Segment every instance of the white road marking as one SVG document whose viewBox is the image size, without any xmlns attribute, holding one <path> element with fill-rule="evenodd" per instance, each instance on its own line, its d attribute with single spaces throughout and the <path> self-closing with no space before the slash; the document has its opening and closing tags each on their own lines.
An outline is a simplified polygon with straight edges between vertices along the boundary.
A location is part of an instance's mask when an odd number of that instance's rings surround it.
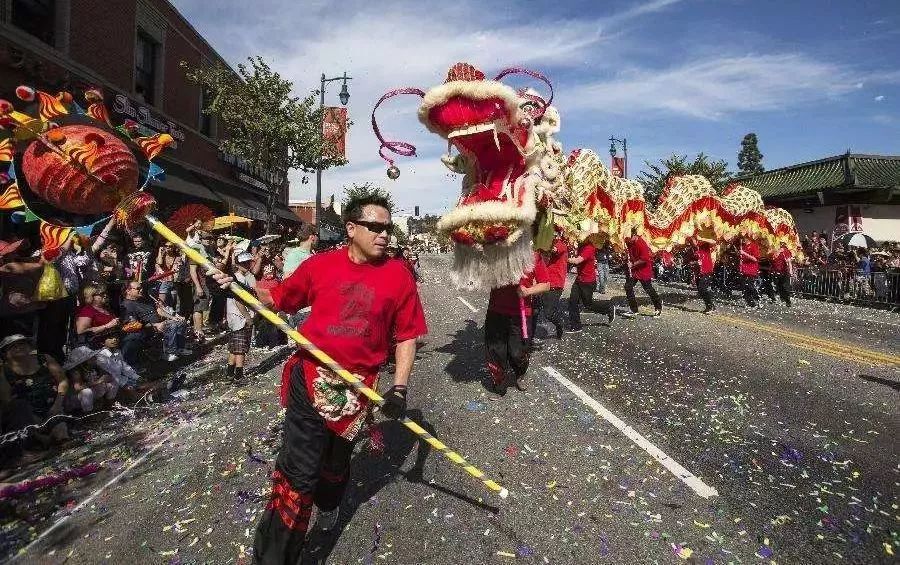
<svg viewBox="0 0 900 565">
<path fill-rule="evenodd" d="M 470 309 L 473 313 L 478 311 L 478 309 L 476 308 L 470 303 L 466 300 L 460 296 L 457 296 L 457 299 Z"/>
<path fill-rule="evenodd" d="M 643 436 L 591 397 L 582 389 L 566 378 L 554 368 L 549 366 L 543 368 L 546 372 L 579 398 L 586 405 L 591 408 L 637 445 L 643 449 L 662 465 L 703 498 L 718 496 L 717 490 L 704 483 L 700 478 L 691 473 L 676 461 L 667 455 Z"/>
</svg>

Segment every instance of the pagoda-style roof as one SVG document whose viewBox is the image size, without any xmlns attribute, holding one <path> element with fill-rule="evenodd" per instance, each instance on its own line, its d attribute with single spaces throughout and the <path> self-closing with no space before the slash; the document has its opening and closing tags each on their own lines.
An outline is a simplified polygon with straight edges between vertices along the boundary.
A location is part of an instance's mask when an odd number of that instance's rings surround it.
<svg viewBox="0 0 900 565">
<path fill-rule="evenodd" d="M 750 176 L 737 177 L 735 181 L 760 193 L 765 201 L 790 200 L 807 196 L 815 196 L 817 192 L 847 194 L 855 192 L 867 192 L 875 190 L 894 191 L 900 188 L 900 156 L 884 156 L 846 153 L 846 154 L 777 169 Z"/>
</svg>

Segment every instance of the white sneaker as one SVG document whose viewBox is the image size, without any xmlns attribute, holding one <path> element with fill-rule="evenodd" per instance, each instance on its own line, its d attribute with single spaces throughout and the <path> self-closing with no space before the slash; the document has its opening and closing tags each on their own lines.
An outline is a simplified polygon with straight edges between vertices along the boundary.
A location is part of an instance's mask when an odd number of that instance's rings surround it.
<svg viewBox="0 0 900 565">
<path fill-rule="evenodd" d="M 316 524 L 315 522 L 316 527 L 323 531 L 329 531 L 335 528 L 340 512 L 340 507 L 339 507 L 331 511 L 323 511 L 319 509 L 317 515 Z"/>
<path fill-rule="evenodd" d="M 185 348 L 178 350 L 177 354 L 180 356 L 189 356 L 193 354 L 193 350 Z"/>
<path fill-rule="evenodd" d="M 173 362 L 177 360 L 178 359 L 178 355 L 176 353 L 172 353 L 167 356 L 167 361 L 169 362 Z"/>
<path fill-rule="evenodd" d="M 624 311 L 619 314 L 624 318 L 628 319 L 632 319 L 636 317 L 636 314 L 630 311 Z"/>
</svg>

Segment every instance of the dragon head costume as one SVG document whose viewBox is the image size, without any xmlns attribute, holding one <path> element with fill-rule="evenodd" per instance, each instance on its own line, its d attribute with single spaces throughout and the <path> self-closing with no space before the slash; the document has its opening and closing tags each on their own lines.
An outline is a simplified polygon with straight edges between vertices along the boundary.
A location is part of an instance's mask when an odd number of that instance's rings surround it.
<svg viewBox="0 0 900 565">
<path fill-rule="evenodd" d="M 389 164 L 388 177 L 397 178 L 400 172 L 386 151 L 404 156 L 415 156 L 415 147 L 407 142 L 385 140 L 375 120 L 375 111 L 385 100 L 398 94 L 415 94 L 423 98 L 417 115 L 428 130 L 447 140 L 448 151 L 441 161 L 453 172 L 463 175 L 462 190 L 456 207 L 441 218 L 437 227 L 455 242 L 455 257 L 451 277 L 462 288 L 490 288 L 516 283 L 533 262 L 533 248 L 546 249 L 555 237 L 564 237 L 574 244 L 585 240 L 608 243 L 621 250 L 631 232 L 643 236 L 654 251 L 670 252 L 700 234 L 727 242 L 739 236 L 759 240 L 765 249 L 776 251 L 782 241 L 800 258 L 800 246 L 791 215 L 782 209 L 765 209 L 758 193 L 739 185 L 730 185 L 720 196 L 705 177 L 693 175 L 670 178 L 657 206 L 648 208 L 640 182 L 614 176 L 591 150 L 576 149 L 566 158 L 555 136 L 560 130 L 560 114 L 552 104 L 553 90 L 550 81 L 540 73 L 520 68 L 505 69 L 491 80 L 469 63 L 457 63 L 450 68 L 444 83 L 425 91 L 415 88 L 398 89 L 385 94 L 373 108 L 372 125 L 380 144 L 380 154 Z M 529 89 L 515 90 L 501 81 L 510 74 L 525 74 L 544 82 L 549 88 L 548 99 Z"/>
</svg>

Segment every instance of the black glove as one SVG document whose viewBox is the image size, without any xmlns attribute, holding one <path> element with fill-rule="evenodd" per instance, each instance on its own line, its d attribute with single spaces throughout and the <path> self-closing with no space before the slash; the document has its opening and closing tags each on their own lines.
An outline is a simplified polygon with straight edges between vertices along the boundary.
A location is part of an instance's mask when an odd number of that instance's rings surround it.
<svg viewBox="0 0 900 565">
<path fill-rule="evenodd" d="M 406 385 L 393 385 L 384 396 L 384 403 L 381 410 L 385 417 L 396 420 L 404 416 L 406 411 L 406 399 L 407 389 Z"/>
</svg>

